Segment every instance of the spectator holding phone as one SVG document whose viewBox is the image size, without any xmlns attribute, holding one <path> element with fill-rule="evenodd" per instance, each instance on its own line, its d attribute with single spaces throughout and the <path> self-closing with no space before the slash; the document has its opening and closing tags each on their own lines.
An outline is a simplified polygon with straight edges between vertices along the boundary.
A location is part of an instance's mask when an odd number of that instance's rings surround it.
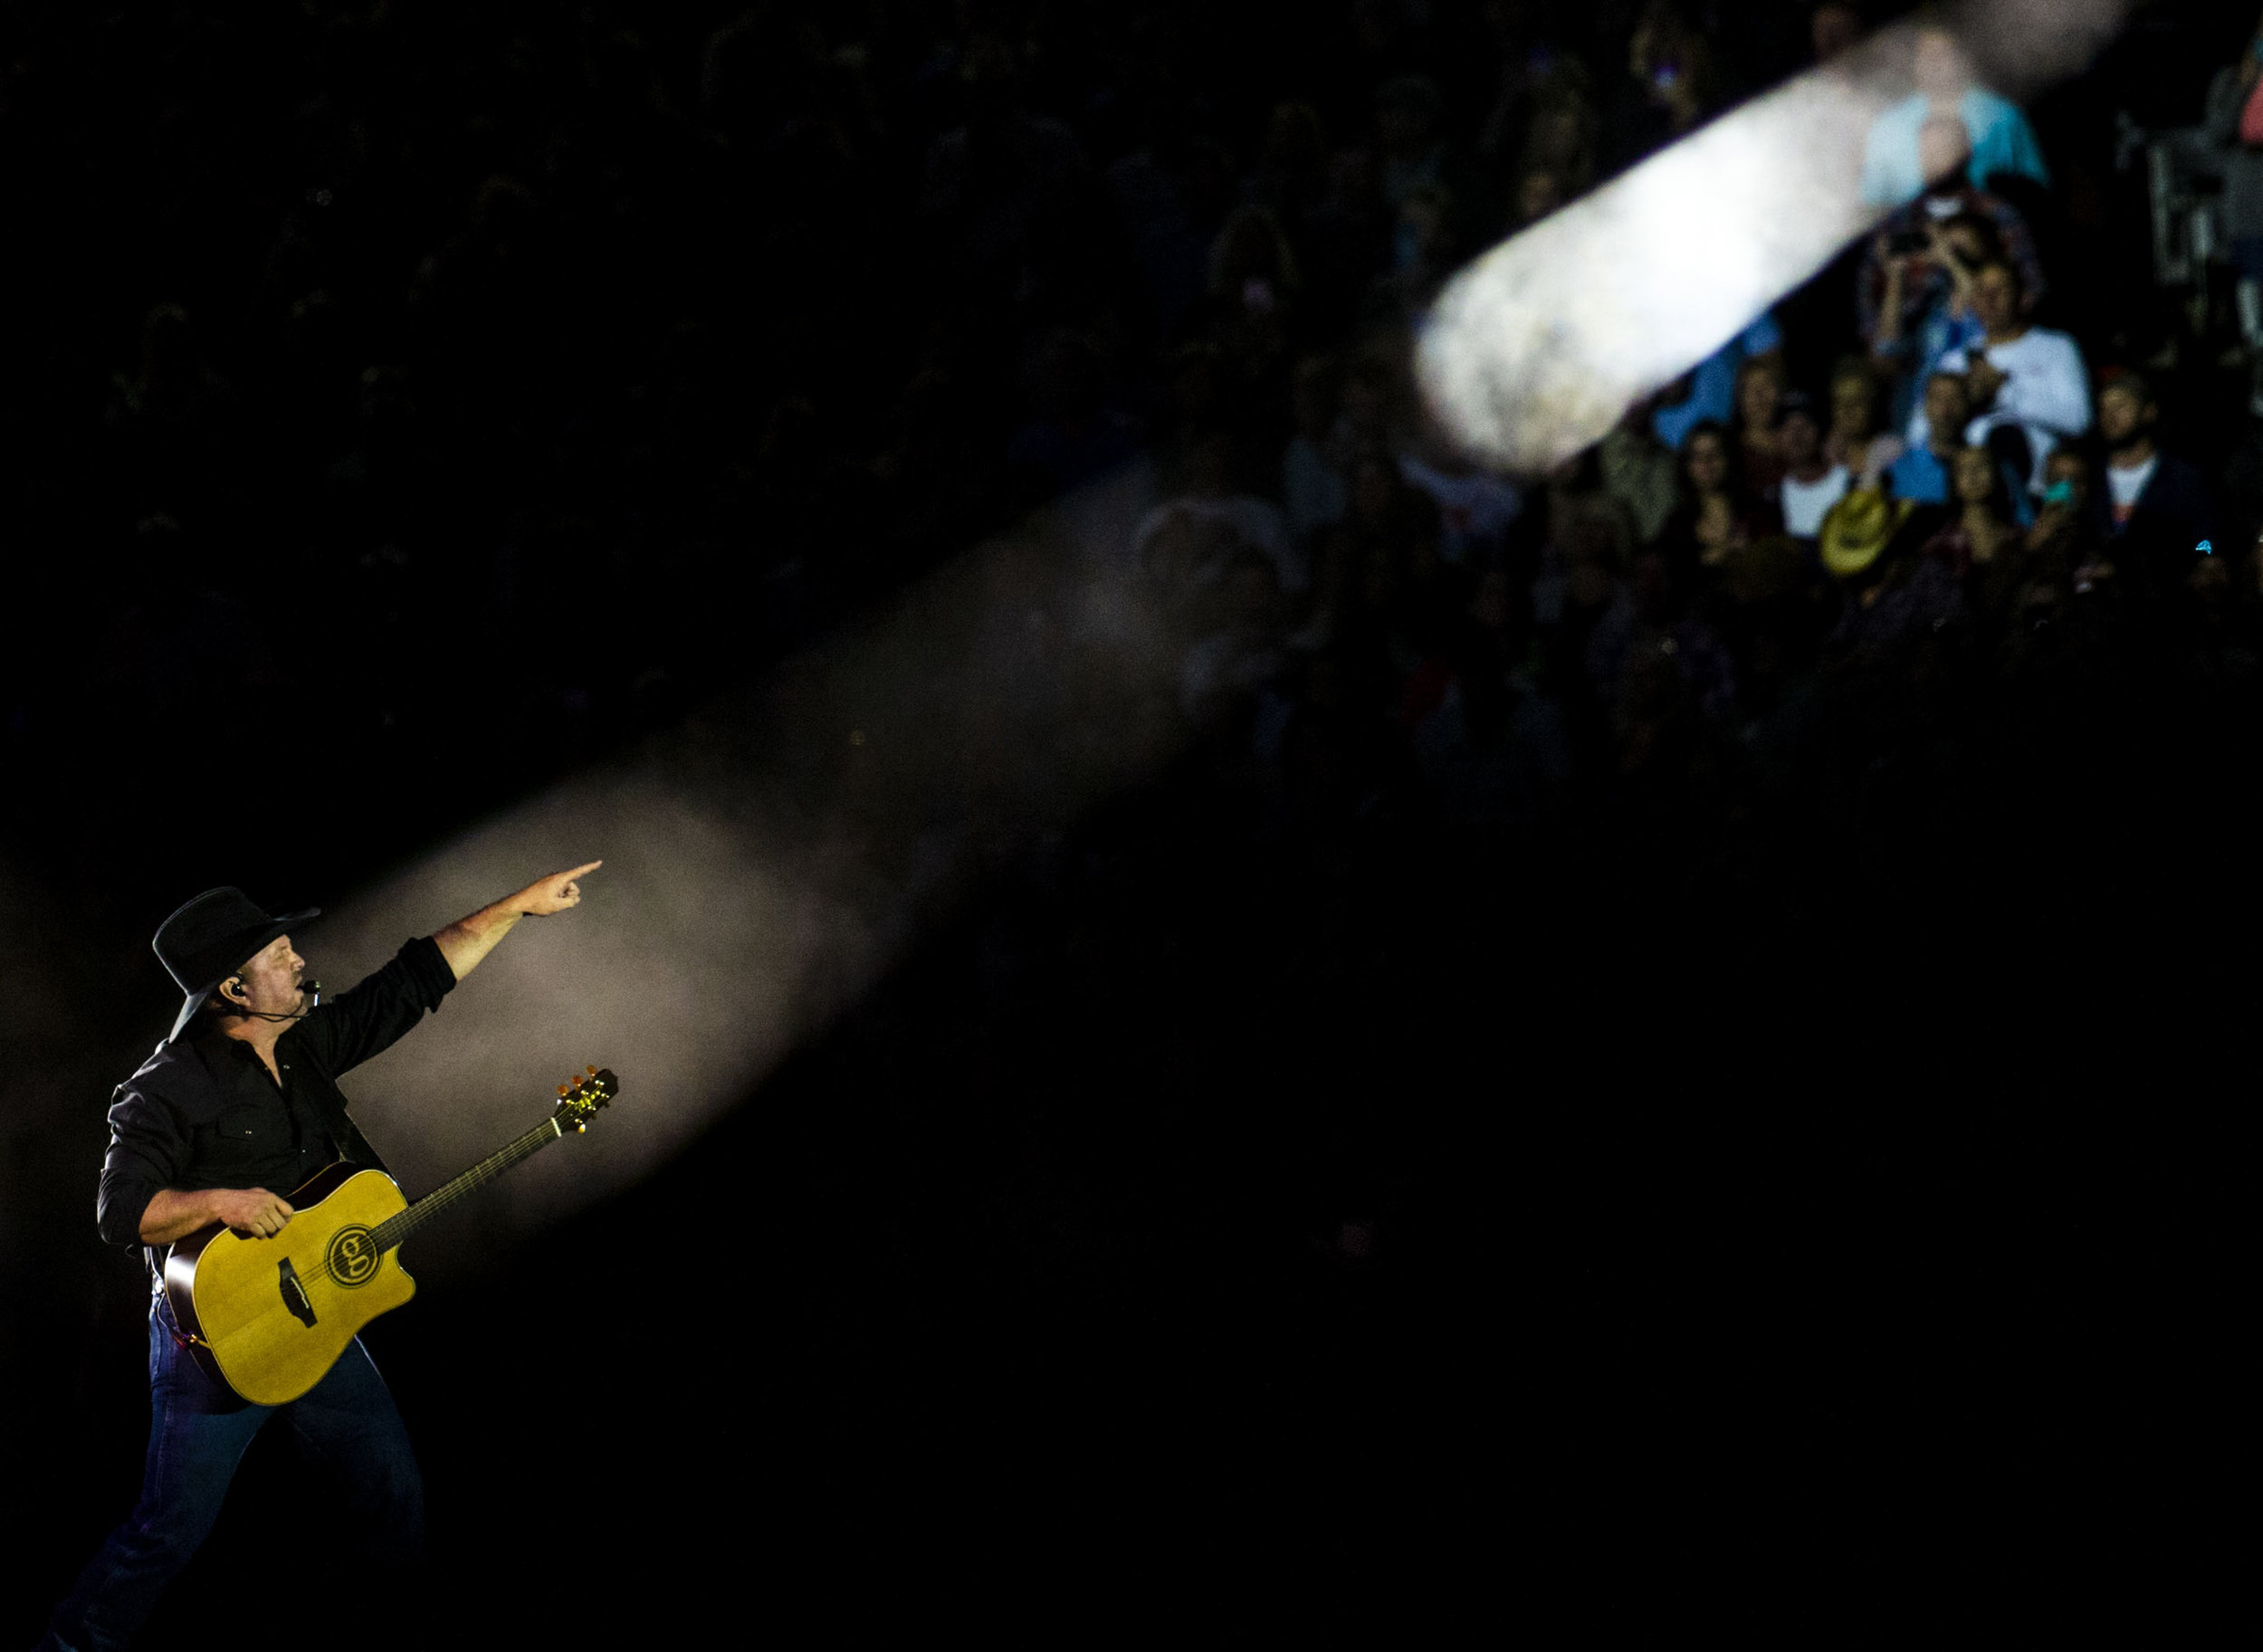
<svg viewBox="0 0 2263 1652">
<path fill-rule="evenodd" d="M 1964 374 L 1974 416 L 1966 432 L 1967 442 L 1989 446 L 2012 472 L 2021 488 L 2040 492 L 2046 458 L 2058 442 L 2086 434 L 2092 420 L 2088 380 L 2079 348 L 2070 335 L 2029 324 L 2021 307 L 2019 272 L 2011 263 L 2000 259 L 1984 264 L 1972 277 L 1972 305 L 1984 334 L 1978 345 L 1950 351 L 1940 362 L 1940 370 Z"/>
<path fill-rule="evenodd" d="M 1973 341 L 1980 330 L 1971 308 L 1971 282 L 1981 263 L 2007 258 L 2020 273 L 2022 311 L 2031 314 L 2044 290 L 2044 277 L 2026 221 L 2013 205 L 1972 184 L 1960 170 L 1964 141 L 1962 125 L 1952 119 L 1928 120 L 1923 131 L 1930 184 L 1927 192 L 1893 215 L 1874 238 L 1857 282 L 1857 323 L 1881 369 L 1894 377 L 1895 392 L 1888 425 L 1914 443 L 1924 440 L 1922 414 L 1916 404 L 1931 368 L 1949 349 Z"/>
</svg>

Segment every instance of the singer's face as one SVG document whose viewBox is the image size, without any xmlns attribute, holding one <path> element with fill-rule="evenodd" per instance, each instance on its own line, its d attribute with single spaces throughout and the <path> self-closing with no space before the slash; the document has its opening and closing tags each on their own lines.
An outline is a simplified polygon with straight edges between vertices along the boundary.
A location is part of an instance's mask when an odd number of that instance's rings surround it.
<svg viewBox="0 0 2263 1652">
<path fill-rule="evenodd" d="M 275 1015 L 290 1014 L 301 1007 L 301 991 L 300 985 L 306 969 L 305 960 L 292 949 L 289 936 L 280 937 L 246 963 L 240 972 L 251 1009 Z"/>
</svg>

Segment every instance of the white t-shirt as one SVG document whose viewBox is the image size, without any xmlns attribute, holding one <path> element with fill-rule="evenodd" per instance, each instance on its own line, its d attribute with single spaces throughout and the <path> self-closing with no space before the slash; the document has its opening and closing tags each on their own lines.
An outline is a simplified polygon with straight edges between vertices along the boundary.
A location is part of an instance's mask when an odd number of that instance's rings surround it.
<svg viewBox="0 0 2263 1652">
<path fill-rule="evenodd" d="M 1987 359 L 2007 377 L 1990 409 L 1967 425 L 1966 442 L 1981 445 L 1993 429 L 2006 424 L 2018 424 L 2028 435 L 2033 460 L 2030 491 L 2041 491 L 2047 458 L 2058 440 L 2082 434 L 2089 426 L 2091 415 L 2088 379 L 2079 348 L 2070 335 L 2036 326 L 2009 342 L 1981 347 Z M 1968 369 L 1970 354 L 1963 349 L 1946 352 L 1934 370 L 1961 373 Z"/>
<path fill-rule="evenodd" d="M 2113 517 L 2117 527 L 2126 522 L 2134 513 L 2139 501 L 2158 469 L 2159 456 L 2157 452 L 2135 467 L 2107 466 L 2106 472 Z"/>
<path fill-rule="evenodd" d="M 1834 465 L 1819 480 L 1804 484 L 1787 473 L 1781 483 L 1781 506 L 1787 533 L 1800 538 L 1819 538 L 1822 521 L 1829 510 L 1848 491 L 1851 478 L 1845 465 Z"/>
</svg>

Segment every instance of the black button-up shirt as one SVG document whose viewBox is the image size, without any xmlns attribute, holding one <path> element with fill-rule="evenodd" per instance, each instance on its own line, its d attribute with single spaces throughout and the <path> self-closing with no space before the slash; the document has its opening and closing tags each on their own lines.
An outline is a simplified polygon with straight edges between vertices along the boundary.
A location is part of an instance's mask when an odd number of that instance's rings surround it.
<svg viewBox="0 0 2263 1652">
<path fill-rule="evenodd" d="M 115 1093 L 109 1116 L 111 1135 L 98 1191 L 97 1223 L 104 1239 L 127 1247 L 138 1243 L 139 1222 L 152 1197 L 164 1189 L 263 1188 L 285 1196 L 338 1157 L 381 1170 L 381 1161 L 349 1118 L 336 1077 L 388 1047 L 439 1003 L 456 979 L 434 941 L 409 940 L 388 964 L 290 1027 L 274 1046 L 281 1086 L 247 1044 L 205 1029 L 206 1017 L 165 1045 Z"/>
</svg>

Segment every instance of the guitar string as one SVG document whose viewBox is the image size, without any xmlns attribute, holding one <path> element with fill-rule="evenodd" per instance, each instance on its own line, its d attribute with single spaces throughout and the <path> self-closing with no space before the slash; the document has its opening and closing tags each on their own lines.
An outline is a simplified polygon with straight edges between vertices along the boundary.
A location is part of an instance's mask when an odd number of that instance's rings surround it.
<svg viewBox="0 0 2263 1652">
<path fill-rule="evenodd" d="M 400 1221 L 403 1217 L 415 1216 L 416 1220 L 405 1224 L 398 1238 L 379 1246 L 380 1256 L 397 1248 L 422 1224 L 523 1160 L 545 1142 L 538 1140 L 506 1161 L 493 1165 L 476 1176 L 467 1173 L 461 1185 L 446 1186 L 424 1199 L 394 1214 L 370 1230 L 373 1236 Z M 350 1284 L 337 1270 L 326 1255 L 314 1276 L 341 1284 Z"/>
<path fill-rule="evenodd" d="M 380 1231 L 407 1216 L 416 1218 L 405 1225 L 398 1239 L 380 1247 L 379 1256 L 395 1249 L 426 1220 L 555 1140 L 562 1139 L 565 1132 L 561 1119 L 555 1114 L 521 1136 L 425 1198 L 390 1216 L 371 1231 Z M 351 1284 L 339 1274 L 327 1255 L 310 1276 L 352 1288 Z"/>
<path fill-rule="evenodd" d="M 412 1215 L 417 1219 L 406 1225 L 398 1239 L 380 1248 L 380 1256 L 397 1248 L 424 1222 L 552 1141 L 563 1138 L 563 1127 L 555 1117 L 537 1126 L 492 1156 L 491 1160 L 473 1167 L 449 1183 L 377 1224 L 373 1233 Z M 354 1284 L 339 1273 L 327 1256 L 303 1284 L 319 1278 L 353 1289 Z M 367 1275 L 358 1283 L 367 1284 Z"/>
</svg>

